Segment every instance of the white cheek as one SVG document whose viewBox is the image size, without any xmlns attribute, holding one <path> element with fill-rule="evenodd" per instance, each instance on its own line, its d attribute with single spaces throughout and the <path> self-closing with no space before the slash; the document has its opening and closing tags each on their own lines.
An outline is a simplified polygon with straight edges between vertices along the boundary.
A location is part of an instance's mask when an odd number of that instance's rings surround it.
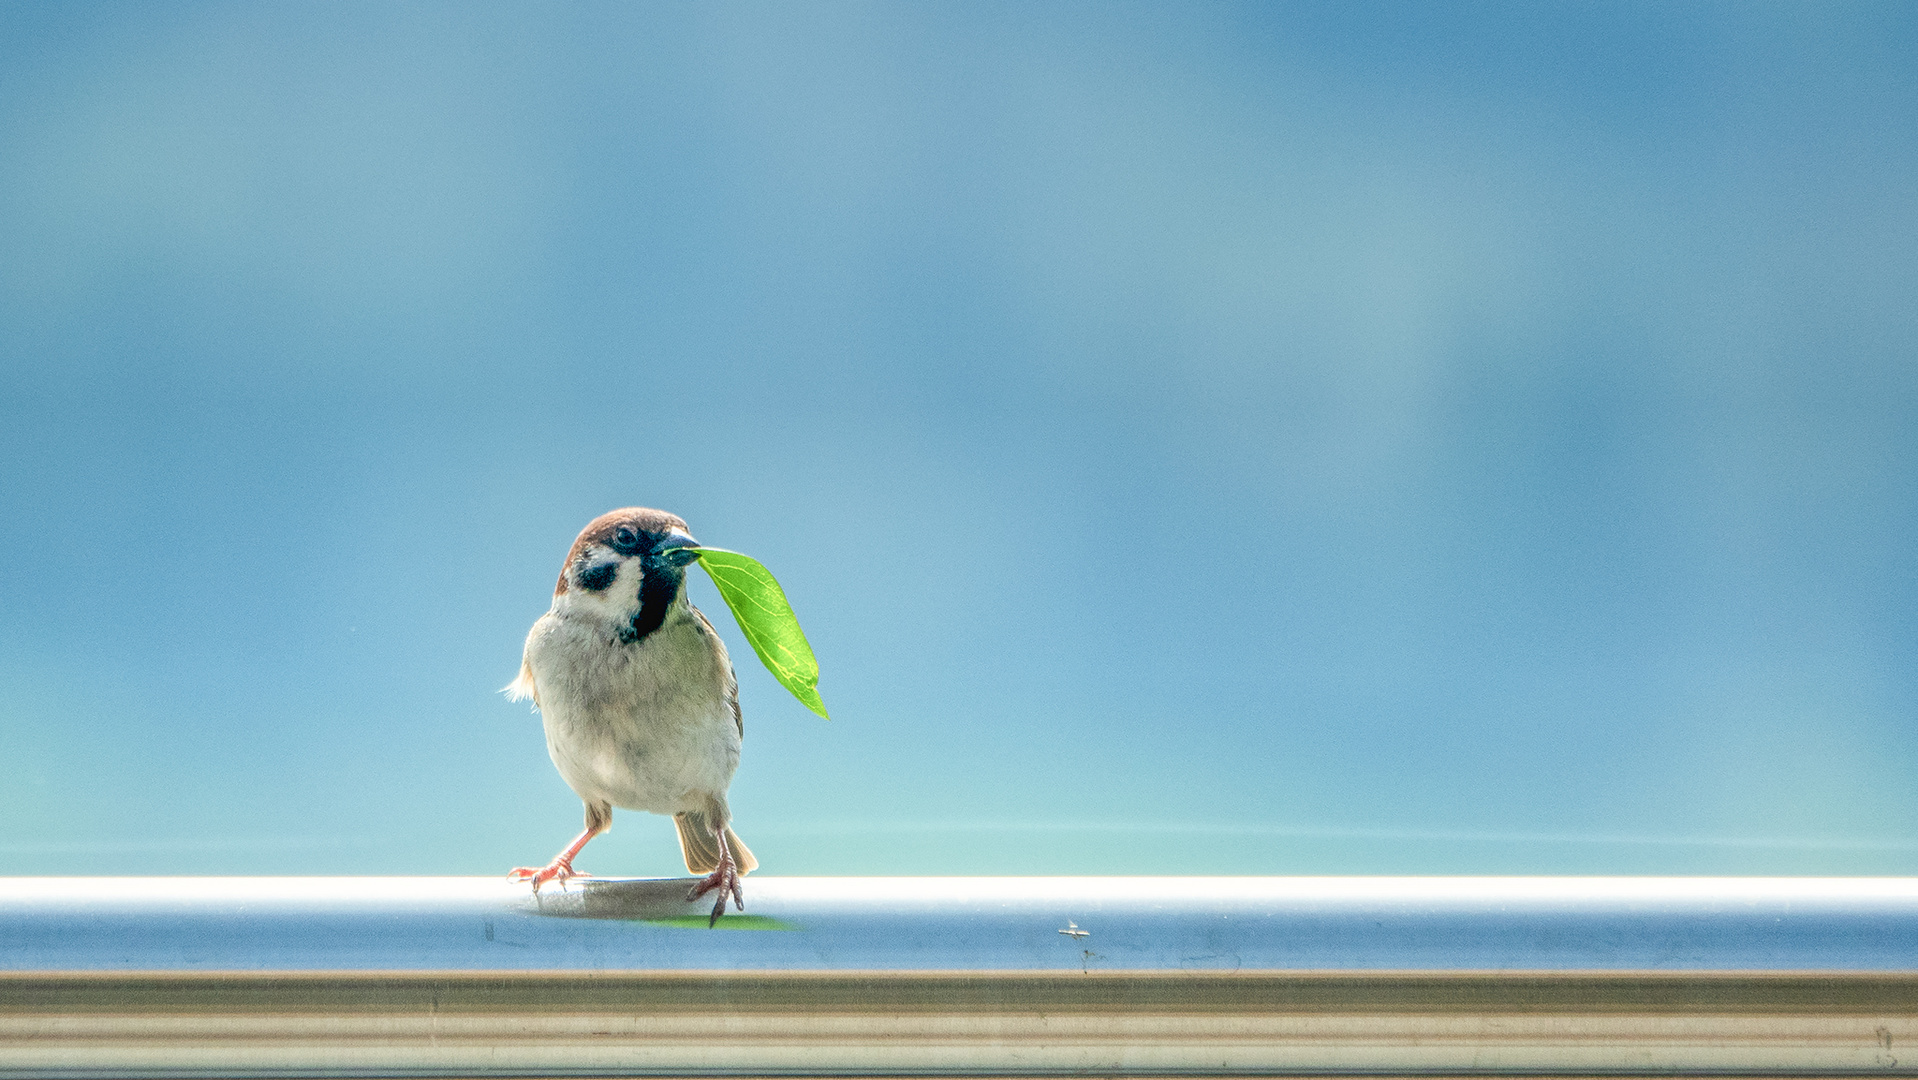
<svg viewBox="0 0 1918 1080">
<path fill-rule="evenodd" d="M 607 597 L 623 605 L 629 605 L 637 603 L 640 590 L 643 583 L 644 573 L 638 560 L 634 559 L 623 563 L 616 576 L 613 585 L 606 590 Z"/>
<path fill-rule="evenodd" d="M 622 559 L 609 550 L 594 549 L 592 560 L 585 565 L 592 566 L 619 560 L 613 581 L 603 590 L 589 590 L 578 584 L 576 579 L 569 581 L 569 589 L 555 597 L 554 608 L 558 612 L 621 618 L 629 616 L 636 607 L 643 574 L 637 559 Z"/>
</svg>

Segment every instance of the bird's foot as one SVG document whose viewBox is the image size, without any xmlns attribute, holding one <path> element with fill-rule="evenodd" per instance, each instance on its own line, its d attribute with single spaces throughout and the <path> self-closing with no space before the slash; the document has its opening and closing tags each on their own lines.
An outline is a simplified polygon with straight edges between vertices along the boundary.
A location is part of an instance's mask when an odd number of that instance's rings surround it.
<svg viewBox="0 0 1918 1080">
<path fill-rule="evenodd" d="M 717 898 L 709 920 L 709 928 L 716 925 L 717 920 L 724 911 L 729 895 L 736 910 L 743 911 L 743 900 L 740 875 L 730 852 L 724 852 L 717 867 L 688 892 L 687 901 L 695 900 L 712 891 L 717 891 Z"/>
<path fill-rule="evenodd" d="M 562 882 L 575 877 L 588 877 L 592 875 L 574 870 L 569 859 L 559 858 L 542 868 L 518 867 L 509 872 L 508 879 L 514 881 L 531 881 L 533 891 L 537 894 L 544 883 L 556 880 Z"/>
</svg>

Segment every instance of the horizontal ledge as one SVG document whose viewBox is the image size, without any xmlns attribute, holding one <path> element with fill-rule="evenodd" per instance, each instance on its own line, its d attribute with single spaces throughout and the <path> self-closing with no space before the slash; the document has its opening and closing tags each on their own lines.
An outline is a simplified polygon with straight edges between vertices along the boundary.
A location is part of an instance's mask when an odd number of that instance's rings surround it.
<svg viewBox="0 0 1918 1080">
<path fill-rule="evenodd" d="M 1903 971 L 1918 957 L 1918 879 L 1572 878 L 788 878 L 754 875 L 745 882 L 747 909 L 708 928 L 710 901 L 688 902 L 688 879 L 586 879 L 533 891 L 500 878 L 0 878 L 0 971 L 108 970 L 440 970 L 1099 971 L 1519 970 Z"/>
<path fill-rule="evenodd" d="M 16 973 L 0 976 L 0 1078 L 35 1076 L 702 1076 L 718 1074 L 806 1076 L 1459 1075 L 1845 1075 L 1918 1073 L 1903 1051 L 1918 1038 L 1918 974 L 1790 973 L 1272 973 L 1060 972 L 602 973 L 505 971 L 432 973 Z"/>
<path fill-rule="evenodd" d="M 1918 1013 L 1918 972 L 1419 972 L 958 972 L 944 971 L 790 972 L 768 971 L 591 972 L 503 970 L 428 972 L 0 972 L 0 1015 L 293 1014 L 632 1014 L 869 1013 L 889 1015 L 1066 1012 L 1106 1014 L 1572 1014 L 1809 1016 Z"/>
</svg>

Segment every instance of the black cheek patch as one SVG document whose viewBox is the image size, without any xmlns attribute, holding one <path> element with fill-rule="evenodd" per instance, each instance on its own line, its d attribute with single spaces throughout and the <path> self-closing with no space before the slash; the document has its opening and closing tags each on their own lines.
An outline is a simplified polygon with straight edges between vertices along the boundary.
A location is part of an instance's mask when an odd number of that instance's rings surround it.
<svg viewBox="0 0 1918 1080">
<path fill-rule="evenodd" d="M 577 575 L 577 582 L 582 588 L 596 592 L 603 591 L 612 584 L 617 574 L 618 563 L 608 561 L 579 571 Z"/>
</svg>

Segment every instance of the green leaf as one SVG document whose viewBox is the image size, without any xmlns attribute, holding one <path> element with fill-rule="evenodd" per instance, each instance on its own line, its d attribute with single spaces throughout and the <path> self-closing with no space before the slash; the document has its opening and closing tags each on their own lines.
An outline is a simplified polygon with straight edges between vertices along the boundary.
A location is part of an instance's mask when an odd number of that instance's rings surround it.
<svg viewBox="0 0 1918 1080">
<path fill-rule="evenodd" d="M 722 549 L 701 547 L 689 549 L 712 579 L 751 645 L 766 668 L 802 703 L 823 718 L 830 718 L 816 689 L 819 666 L 779 583 L 762 564 L 746 555 Z"/>
</svg>

